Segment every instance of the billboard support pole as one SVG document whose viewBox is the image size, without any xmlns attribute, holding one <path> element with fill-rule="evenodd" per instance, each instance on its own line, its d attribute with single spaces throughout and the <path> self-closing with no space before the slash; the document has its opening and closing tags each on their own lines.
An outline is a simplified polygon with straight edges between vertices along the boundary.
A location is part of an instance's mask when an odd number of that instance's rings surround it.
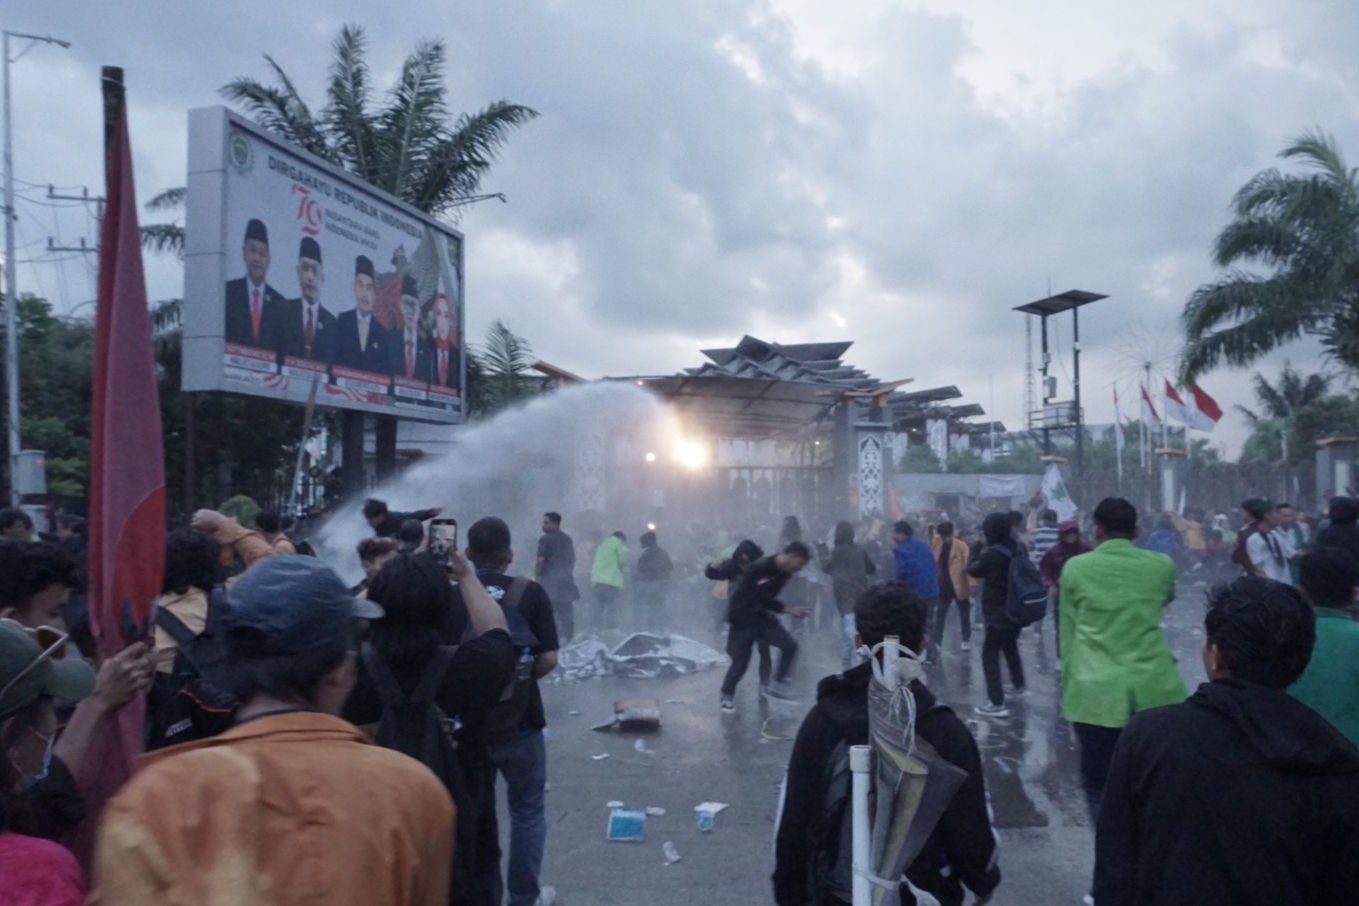
<svg viewBox="0 0 1359 906">
<path fill-rule="evenodd" d="M 375 441 L 376 445 L 375 456 L 376 476 L 379 481 L 387 480 L 396 473 L 396 458 L 398 419 L 392 416 L 376 416 L 375 421 Z"/>
<path fill-rule="evenodd" d="M 365 418 L 364 413 L 346 409 L 343 413 L 342 434 L 342 450 L 344 483 L 346 492 L 350 494 L 361 493 L 366 490 L 366 483 L 364 460 L 365 434 Z"/>
</svg>

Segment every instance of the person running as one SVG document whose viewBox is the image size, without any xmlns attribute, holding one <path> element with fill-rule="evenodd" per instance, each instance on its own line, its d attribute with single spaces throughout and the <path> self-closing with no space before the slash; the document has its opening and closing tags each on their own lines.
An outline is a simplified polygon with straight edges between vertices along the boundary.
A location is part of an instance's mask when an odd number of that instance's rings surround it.
<svg viewBox="0 0 1359 906">
<path fill-rule="evenodd" d="M 785 607 L 777 597 L 784 587 L 811 559 L 810 551 L 804 543 L 795 541 L 788 544 L 780 554 L 758 560 L 738 579 L 729 603 L 728 620 L 730 627 L 726 651 L 732 661 L 721 688 L 720 705 L 722 712 L 735 712 L 734 693 L 739 682 L 748 668 L 753 648 L 760 640 L 781 651 L 774 682 L 760 690 L 767 697 L 785 701 L 792 700 L 786 685 L 799 645 L 776 617 L 783 612 L 795 617 L 806 617 L 806 609 Z"/>
<path fill-rule="evenodd" d="M 726 619 L 726 614 L 730 612 L 731 597 L 737 588 L 738 581 L 744 573 L 748 572 L 752 565 L 764 556 L 763 550 L 753 540 L 745 539 L 736 545 L 731 556 L 725 559 L 710 561 L 705 568 L 705 577 L 713 582 L 726 582 L 726 593 L 727 605 L 718 624 L 718 628 Z M 772 660 L 769 644 L 765 641 L 761 640 L 756 643 L 758 658 L 758 676 L 761 690 L 767 687 L 772 675 Z"/>
<path fill-rule="evenodd" d="M 1311 606 L 1289 585 L 1249 576 L 1218 587 L 1209 593 L 1202 661 L 1209 678 L 1187 702 L 1136 714 L 1128 723 L 1115 749 L 1097 834 L 1093 900 L 1101 906 L 1165 906 L 1181 904 L 1336 906 L 1354 903 L 1359 882 L 1359 751 L 1319 714 L 1284 692 L 1303 672 L 1313 652 L 1316 620 Z"/>
<path fill-rule="evenodd" d="M 1071 723 L 1079 745 L 1081 782 L 1092 818 L 1097 824 L 1110 763 L 1122 729 L 1134 713 L 1184 701 L 1187 691 L 1162 627 L 1163 609 L 1175 596 L 1175 566 L 1168 556 L 1134 546 L 1138 515 L 1135 507 L 1123 498 L 1105 498 L 1094 509 L 1096 550 L 1070 558 L 1061 572 L 1060 635 L 1064 656 L 1062 676 L 1062 716 Z"/>
<path fill-rule="evenodd" d="M 994 512 L 984 518 L 982 529 L 986 547 L 967 570 L 969 576 L 982 580 L 981 606 L 985 629 L 982 658 L 988 700 L 977 708 L 977 713 L 985 717 L 999 718 L 1008 716 L 999 660 L 1003 655 L 1009 669 L 1015 695 L 1023 695 L 1026 690 L 1025 678 L 1017 642 L 1021 627 L 1008 616 L 1006 608 L 1008 594 L 1010 561 L 1016 556 L 1026 556 L 1021 544 L 1014 539 L 1010 513 Z"/>
<path fill-rule="evenodd" d="M 908 520 L 896 521 L 893 527 L 894 553 L 896 564 L 895 580 L 905 583 L 925 602 L 931 613 L 940 606 L 940 591 L 934 554 L 929 543 L 914 537 L 914 528 Z M 926 665 L 938 664 L 938 645 L 930 643 L 925 661 Z"/>
</svg>

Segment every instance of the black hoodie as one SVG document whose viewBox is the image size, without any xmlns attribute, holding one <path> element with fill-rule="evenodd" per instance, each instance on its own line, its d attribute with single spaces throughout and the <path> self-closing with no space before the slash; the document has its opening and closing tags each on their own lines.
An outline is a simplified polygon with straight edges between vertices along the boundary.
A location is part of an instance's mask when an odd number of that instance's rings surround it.
<svg viewBox="0 0 1359 906">
<path fill-rule="evenodd" d="M 872 668 L 865 663 L 849 671 L 824 678 L 819 685 L 817 702 L 804 720 L 790 757 L 784 805 L 776 841 L 776 866 L 773 876 L 775 900 L 779 905 L 815 903 L 809 869 L 815 864 L 811 832 L 823 812 L 828 763 L 838 743 L 865 744 L 868 738 L 868 690 Z M 996 839 L 991 829 L 981 762 L 974 738 L 960 719 L 948 707 L 937 707 L 936 697 L 918 680 L 911 687 L 917 706 L 917 733 L 944 759 L 969 774 L 906 876 L 915 886 L 934 895 L 942 906 L 955 906 L 964 902 L 963 884 L 980 896 L 989 893 L 1000 883 L 1000 873 L 996 863 Z"/>
<path fill-rule="evenodd" d="M 1097 838 L 1094 897 L 1099 906 L 1203 906 L 1207 904 L 1324 906 L 1359 903 L 1359 751 L 1322 717 L 1281 690 L 1233 680 L 1204 683 L 1186 703 L 1136 714 L 1122 733 L 1108 777 Z"/>
</svg>

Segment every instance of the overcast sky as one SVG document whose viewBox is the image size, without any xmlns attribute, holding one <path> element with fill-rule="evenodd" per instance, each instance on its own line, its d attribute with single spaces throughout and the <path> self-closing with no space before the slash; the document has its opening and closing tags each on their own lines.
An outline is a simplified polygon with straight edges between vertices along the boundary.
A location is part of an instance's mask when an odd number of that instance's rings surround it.
<svg viewBox="0 0 1359 906">
<path fill-rule="evenodd" d="M 49 254 L 48 235 L 68 244 L 94 235 L 83 206 L 51 207 L 45 185 L 101 191 L 99 66 L 126 67 L 140 196 L 185 183 L 186 110 L 221 103 L 216 88 L 237 75 L 267 77 L 262 53 L 274 55 L 318 108 L 333 36 L 344 21 L 368 28 L 371 64 L 384 87 L 418 38 L 440 36 L 449 44 L 450 98 L 455 111 L 503 98 L 532 106 L 543 116 L 516 133 L 483 188 L 506 193 L 510 204 L 484 203 L 466 213 L 469 339 L 479 340 L 492 319 L 506 319 L 546 360 L 586 376 L 672 372 L 700 362 L 699 347 L 733 344 L 744 332 L 779 341 L 854 340 L 848 359 L 884 379 L 914 377 L 919 387 L 954 384 L 1013 428 L 1023 426 L 1024 318 L 1011 307 L 1072 287 L 1106 293 L 1081 319 L 1087 420 L 1109 421 L 1116 383 L 1132 416 L 1141 361 L 1169 373 L 1179 339 L 1177 317 L 1189 292 L 1215 275 L 1208 253 L 1236 188 L 1273 161 L 1287 139 L 1319 126 L 1358 162 L 1359 5 L 1307 0 L 1084 2 L 981 0 L 680 0 L 411 1 L 382 11 L 363 2 L 180 4 L 11 0 L 2 26 L 68 39 L 71 49 L 36 46 L 13 67 L 15 166 L 20 188 L 21 291 L 41 292 L 67 310 L 93 297 L 93 256 Z M 182 295 L 182 272 L 174 259 L 147 259 L 152 299 Z M 1202 382 L 1224 404 L 1250 402 L 1245 373 L 1221 370 Z M 1070 395 L 1070 319 L 1061 319 L 1054 336 L 1062 398 Z M 1245 433 L 1244 421 L 1231 411 L 1215 437 L 1234 452 Z M 1320 367 L 1314 342 L 1287 351 L 1305 371 Z M 1261 366 L 1273 377 L 1283 356 Z"/>
</svg>

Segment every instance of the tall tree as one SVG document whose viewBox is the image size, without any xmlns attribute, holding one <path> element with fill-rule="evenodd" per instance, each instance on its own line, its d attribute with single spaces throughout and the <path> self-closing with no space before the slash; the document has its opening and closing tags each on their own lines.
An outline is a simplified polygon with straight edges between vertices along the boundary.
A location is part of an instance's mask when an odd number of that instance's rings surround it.
<svg viewBox="0 0 1359 906">
<path fill-rule="evenodd" d="M 489 330 L 485 343 L 473 350 L 469 362 L 468 384 L 469 392 L 469 409 L 472 415 L 486 416 L 537 394 L 538 384 L 529 372 L 535 361 L 530 343 L 501 321 L 494 321 Z"/>
<path fill-rule="evenodd" d="M 1273 168 L 1259 173 L 1237 192 L 1233 204 L 1234 218 L 1217 237 L 1213 261 L 1228 271 L 1219 281 L 1199 287 L 1191 296 L 1181 317 L 1188 340 L 1180 376 L 1187 382 L 1221 364 L 1245 366 L 1280 346 L 1305 335 L 1319 336 L 1330 355 L 1348 369 L 1359 368 L 1359 178 L 1346 164 L 1333 139 L 1319 132 L 1298 137 L 1279 156 L 1303 164 L 1303 173 L 1283 173 Z M 1265 274 L 1244 270 L 1249 264 L 1262 267 Z"/>
<path fill-rule="evenodd" d="M 1326 396 L 1335 378 L 1331 375 L 1316 373 L 1304 376 L 1286 361 L 1277 382 L 1272 384 L 1260 373 L 1255 373 L 1252 378 L 1254 392 L 1261 409 L 1261 414 L 1241 405 L 1236 406 L 1252 425 L 1264 419 L 1286 419 L 1300 409 Z"/>
<path fill-rule="evenodd" d="M 477 191 L 512 130 L 539 115 L 534 109 L 502 100 L 492 102 L 479 111 L 452 116 L 446 104 L 445 46 L 441 40 L 421 40 L 403 63 L 399 77 L 380 107 L 375 107 L 372 75 L 366 60 L 367 38 L 361 26 L 345 25 L 332 43 L 334 54 L 328 70 L 325 105 L 316 113 L 300 94 L 292 78 L 272 56 L 264 55 L 275 84 L 248 77 L 234 79 L 220 89 L 224 97 L 244 109 L 259 125 L 428 213 L 457 218 L 458 208 L 479 197 Z M 183 228 L 176 222 L 143 226 L 143 243 L 154 250 L 183 252 Z M 160 194 L 147 205 L 154 210 L 172 210 L 184 202 L 184 189 L 174 188 Z"/>
</svg>

